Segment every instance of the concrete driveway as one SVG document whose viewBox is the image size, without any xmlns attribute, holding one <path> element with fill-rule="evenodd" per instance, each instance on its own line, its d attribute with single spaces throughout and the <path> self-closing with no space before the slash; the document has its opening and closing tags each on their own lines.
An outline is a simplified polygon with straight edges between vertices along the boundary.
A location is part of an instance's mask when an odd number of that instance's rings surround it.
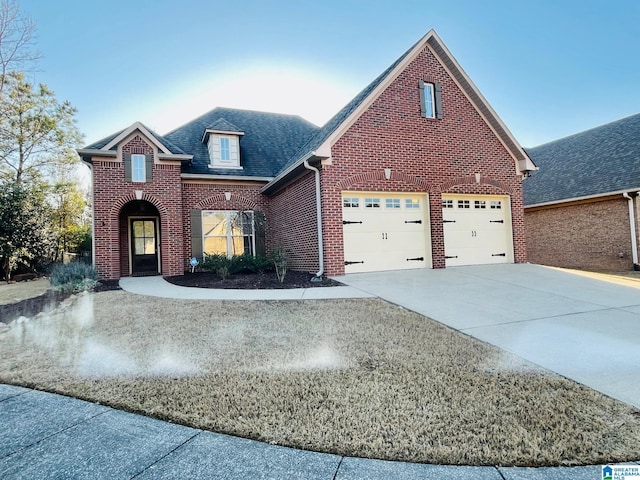
<svg viewBox="0 0 640 480">
<path fill-rule="evenodd" d="M 640 407 L 640 289 L 616 284 L 555 269 L 531 264 L 509 264 L 460 267 L 435 270 L 427 269 L 355 274 L 335 278 L 346 284 L 417 312 L 505 350 L 627 403 Z"/>
</svg>

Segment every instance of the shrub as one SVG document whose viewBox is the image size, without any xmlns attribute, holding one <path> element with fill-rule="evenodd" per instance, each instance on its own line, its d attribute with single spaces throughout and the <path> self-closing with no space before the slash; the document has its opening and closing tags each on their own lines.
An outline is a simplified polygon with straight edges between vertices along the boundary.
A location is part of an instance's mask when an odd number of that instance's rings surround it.
<svg viewBox="0 0 640 480">
<path fill-rule="evenodd" d="M 92 290 L 97 283 L 97 270 L 91 265 L 81 262 L 72 262 L 67 264 L 57 264 L 51 269 L 50 280 L 52 286 L 58 290 L 69 291 L 75 291 Z"/>
<path fill-rule="evenodd" d="M 287 272 L 287 260 L 285 252 L 281 245 L 272 252 L 270 257 L 275 267 L 276 275 L 281 284 L 282 282 L 283 284 L 285 276 Z"/>
<path fill-rule="evenodd" d="M 272 260 L 264 256 L 254 256 L 250 254 L 237 255 L 230 258 L 223 254 L 206 255 L 202 267 L 206 270 L 211 271 L 216 273 L 224 279 L 228 278 L 229 275 L 237 273 L 263 273 L 269 271 L 273 271 L 274 267 Z"/>
</svg>

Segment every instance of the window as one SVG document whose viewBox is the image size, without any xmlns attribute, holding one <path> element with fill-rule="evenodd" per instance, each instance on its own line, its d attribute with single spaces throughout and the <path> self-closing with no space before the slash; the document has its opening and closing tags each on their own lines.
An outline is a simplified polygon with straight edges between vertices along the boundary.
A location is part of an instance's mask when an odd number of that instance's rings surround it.
<svg viewBox="0 0 640 480">
<path fill-rule="evenodd" d="M 401 206 L 400 199 L 396 198 L 389 198 L 385 200 L 385 207 L 388 209 L 397 209 L 401 208 Z"/>
<path fill-rule="evenodd" d="M 220 160 L 223 161 L 230 161 L 230 142 L 229 138 L 225 137 L 221 137 L 220 140 Z"/>
<path fill-rule="evenodd" d="M 501 201 L 497 201 L 494 200 L 490 201 L 490 209 L 501 209 L 502 207 L 502 203 Z"/>
<path fill-rule="evenodd" d="M 420 207 L 420 200 L 418 199 L 405 199 L 405 208 L 408 209 L 419 209 Z"/>
<path fill-rule="evenodd" d="M 486 201 L 482 200 L 475 200 L 474 203 L 474 208 L 477 209 L 486 209 Z"/>
<path fill-rule="evenodd" d="M 419 88 L 420 86 L 420 94 L 421 116 L 425 118 L 439 119 L 443 119 L 442 110 L 441 87 L 440 83 L 433 83 L 420 81 Z"/>
<path fill-rule="evenodd" d="M 137 220 L 132 222 L 133 235 L 134 241 L 134 255 L 151 255 L 156 253 L 155 236 L 155 222 L 151 220 Z"/>
<path fill-rule="evenodd" d="M 380 199 L 378 198 L 365 198 L 365 208 L 380 208 Z"/>
<path fill-rule="evenodd" d="M 457 205 L 459 209 L 469 209 L 470 207 L 470 201 L 468 200 L 458 200 Z"/>
<path fill-rule="evenodd" d="M 443 199 L 442 202 L 442 208 L 445 209 L 453 209 L 454 207 L 454 203 L 452 199 Z"/>
<path fill-rule="evenodd" d="M 238 136 L 232 135 L 212 135 L 209 136 L 208 147 L 210 158 L 210 168 L 242 168 L 240 164 L 240 152 Z"/>
<path fill-rule="evenodd" d="M 359 198 L 355 197 L 344 197 L 343 200 L 343 207 L 346 208 L 359 208 Z"/>
<path fill-rule="evenodd" d="M 131 182 L 146 182 L 146 159 L 145 155 L 137 154 L 131 154 Z"/>
<path fill-rule="evenodd" d="M 205 255 L 222 254 L 230 258 L 234 255 L 250 254 L 255 256 L 255 236 L 254 215 L 254 211 L 202 211 L 202 223 L 203 251 Z"/>
</svg>

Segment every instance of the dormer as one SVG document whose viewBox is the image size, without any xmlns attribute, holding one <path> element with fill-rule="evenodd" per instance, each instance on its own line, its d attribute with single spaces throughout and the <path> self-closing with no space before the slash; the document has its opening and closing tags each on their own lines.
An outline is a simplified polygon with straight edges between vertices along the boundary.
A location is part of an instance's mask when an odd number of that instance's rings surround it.
<svg viewBox="0 0 640 480">
<path fill-rule="evenodd" d="M 244 134 L 238 127 L 223 119 L 219 119 L 212 125 L 205 130 L 201 141 L 206 144 L 208 148 L 210 161 L 209 168 L 214 169 L 242 169 L 239 141 Z"/>
</svg>

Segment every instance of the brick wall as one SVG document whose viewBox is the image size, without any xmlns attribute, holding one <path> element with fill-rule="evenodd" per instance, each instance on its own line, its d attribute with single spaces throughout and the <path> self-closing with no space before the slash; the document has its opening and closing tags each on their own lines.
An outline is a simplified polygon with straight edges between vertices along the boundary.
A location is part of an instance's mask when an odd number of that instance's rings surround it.
<svg viewBox="0 0 640 480">
<path fill-rule="evenodd" d="M 127 217 L 121 213 L 127 205 L 137 200 L 136 191 L 142 191 L 141 199 L 153 206 L 159 215 L 161 267 L 163 275 L 175 275 L 182 272 L 184 262 L 183 253 L 180 166 L 177 162 L 158 163 L 156 149 L 139 134 L 135 134 L 124 140 L 118 152 L 118 158 L 94 158 L 92 167 L 95 237 L 95 264 L 98 270 L 100 279 L 114 279 L 129 275 L 129 255 Z M 153 155 L 152 181 L 148 183 L 126 182 L 122 153 Z"/>
<path fill-rule="evenodd" d="M 577 204 L 567 204 L 560 206 L 525 209 L 526 237 L 529 261 L 540 264 L 570 268 L 620 271 L 633 269 L 629 217 L 627 200 L 620 195 L 614 198 Z M 639 203 L 636 198 L 636 208 Z"/>
<path fill-rule="evenodd" d="M 511 200 L 515 262 L 526 262 L 526 256 L 521 179 L 516 173 L 515 161 L 496 137 L 429 49 L 425 48 L 332 147 L 332 164 L 322 169 L 323 221 L 325 244 L 325 264 L 327 273 L 335 275 L 344 273 L 341 213 L 341 191 L 346 190 L 397 192 L 429 192 L 430 203 L 433 267 L 441 268 L 445 267 L 441 203 L 441 193 L 495 194 L 510 195 Z M 441 83 L 442 88 L 443 120 L 427 119 L 420 116 L 419 80 Z M 384 178 L 384 168 L 390 168 L 392 172 L 390 180 Z M 302 245 L 305 250 L 310 254 L 310 245 Z M 476 173 L 480 173 L 480 183 L 476 181 Z"/>
<path fill-rule="evenodd" d="M 286 253 L 289 267 L 295 270 L 315 273 L 319 270 L 315 182 L 315 174 L 311 171 L 283 189 L 275 196 L 271 198 L 270 205 L 271 215 L 267 222 L 269 229 L 268 244 L 272 249 L 281 246 Z M 325 234 L 331 235 L 332 231 Z"/>
</svg>

